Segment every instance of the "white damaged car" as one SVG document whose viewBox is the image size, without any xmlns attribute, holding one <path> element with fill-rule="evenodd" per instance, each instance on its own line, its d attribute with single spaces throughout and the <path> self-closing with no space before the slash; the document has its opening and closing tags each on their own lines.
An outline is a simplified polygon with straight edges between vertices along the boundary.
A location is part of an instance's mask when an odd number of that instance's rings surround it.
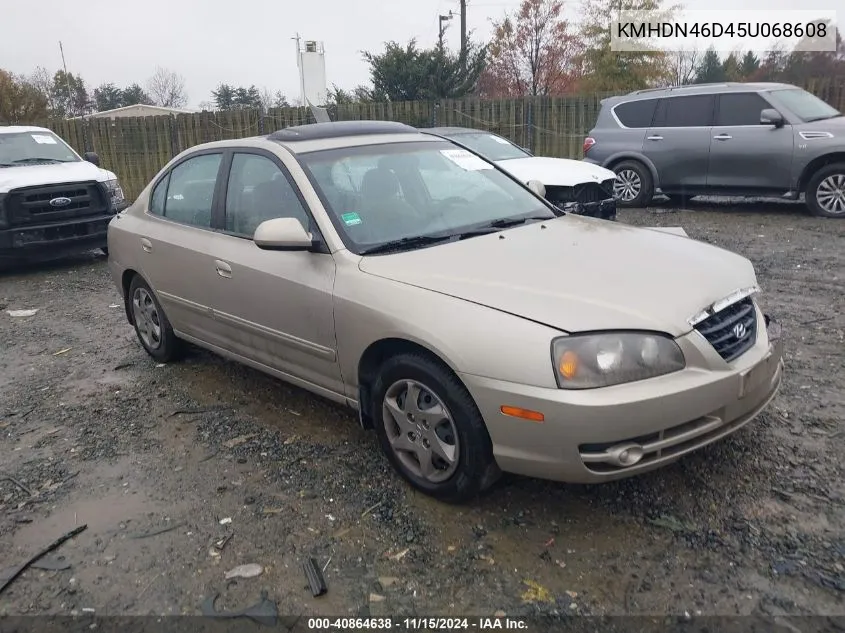
<svg viewBox="0 0 845 633">
<path fill-rule="evenodd" d="M 422 132 L 446 138 L 481 156 L 494 163 L 524 183 L 536 180 L 546 188 L 542 195 L 554 205 L 570 213 L 610 220 L 616 219 L 616 204 L 613 192 L 615 173 L 609 169 L 576 160 L 534 156 L 527 150 L 498 135 L 482 130 L 458 127 L 436 127 L 419 130 Z"/>
</svg>

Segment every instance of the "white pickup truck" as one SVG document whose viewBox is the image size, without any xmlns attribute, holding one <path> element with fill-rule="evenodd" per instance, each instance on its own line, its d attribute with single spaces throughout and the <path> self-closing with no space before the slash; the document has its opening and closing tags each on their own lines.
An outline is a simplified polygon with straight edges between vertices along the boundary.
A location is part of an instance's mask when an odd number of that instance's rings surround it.
<svg viewBox="0 0 845 633">
<path fill-rule="evenodd" d="M 0 126 L 0 261 L 60 256 L 75 252 L 106 248 L 107 225 L 114 215 L 128 206 L 115 173 L 99 168 L 99 157 L 92 152 L 80 157 L 70 146 L 48 129 L 28 126 Z"/>
</svg>

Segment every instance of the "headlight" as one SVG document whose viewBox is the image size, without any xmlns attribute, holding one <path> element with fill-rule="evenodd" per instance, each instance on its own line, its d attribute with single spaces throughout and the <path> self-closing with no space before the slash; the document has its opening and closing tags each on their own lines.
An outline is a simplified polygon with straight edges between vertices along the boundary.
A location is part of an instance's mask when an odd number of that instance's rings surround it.
<svg viewBox="0 0 845 633">
<path fill-rule="evenodd" d="M 685 367 L 685 359 L 678 345 L 669 337 L 660 334 L 632 333 L 625 332 L 567 336 L 555 339 L 552 344 L 552 354 L 557 381 L 560 388 L 569 389 L 588 389 L 638 381 L 678 371 Z"/>
<path fill-rule="evenodd" d="M 109 196 L 110 205 L 112 209 L 120 209 L 125 204 L 125 199 L 123 191 L 118 180 L 114 179 L 105 182 L 104 184 L 108 192 Z"/>
</svg>

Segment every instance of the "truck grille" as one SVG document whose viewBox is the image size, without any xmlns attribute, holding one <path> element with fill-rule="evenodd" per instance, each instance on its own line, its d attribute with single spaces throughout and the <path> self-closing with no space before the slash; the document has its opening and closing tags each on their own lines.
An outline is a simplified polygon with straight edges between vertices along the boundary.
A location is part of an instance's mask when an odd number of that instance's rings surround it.
<svg viewBox="0 0 845 633">
<path fill-rule="evenodd" d="M 725 361 L 730 362 L 741 355 L 754 345 L 756 340 L 757 328 L 756 308 L 751 298 L 747 297 L 721 310 L 695 325 L 695 329 L 708 341 Z"/>
<path fill-rule="evenodd" d="M 9 210 L 8 217 L 11 226 L 21 226 L 31 224 L 47 224 L 90 215 L 101 215 L 108 212 L 108 206 L 103 190 L 96 182 L 85 182 L 31 187 L 12 190 L 5 203 Z M 66 199 L 65 204 L 56 206 L 50 202 L 62 198 Z"/>
</svg>

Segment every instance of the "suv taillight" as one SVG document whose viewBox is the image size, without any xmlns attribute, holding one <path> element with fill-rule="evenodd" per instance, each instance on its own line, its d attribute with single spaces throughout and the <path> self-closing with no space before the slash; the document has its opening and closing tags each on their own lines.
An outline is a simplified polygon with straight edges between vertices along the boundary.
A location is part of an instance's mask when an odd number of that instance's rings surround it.
<svg viewBox="0 0 845 633">
<path fill-rule="evenodd" d="M 582 149 L 584 154 L 586 154 L 591 147 L 596 143 L 595 139 L 591 137 L 588 137 L 584 140 Z"/>
</svg>

